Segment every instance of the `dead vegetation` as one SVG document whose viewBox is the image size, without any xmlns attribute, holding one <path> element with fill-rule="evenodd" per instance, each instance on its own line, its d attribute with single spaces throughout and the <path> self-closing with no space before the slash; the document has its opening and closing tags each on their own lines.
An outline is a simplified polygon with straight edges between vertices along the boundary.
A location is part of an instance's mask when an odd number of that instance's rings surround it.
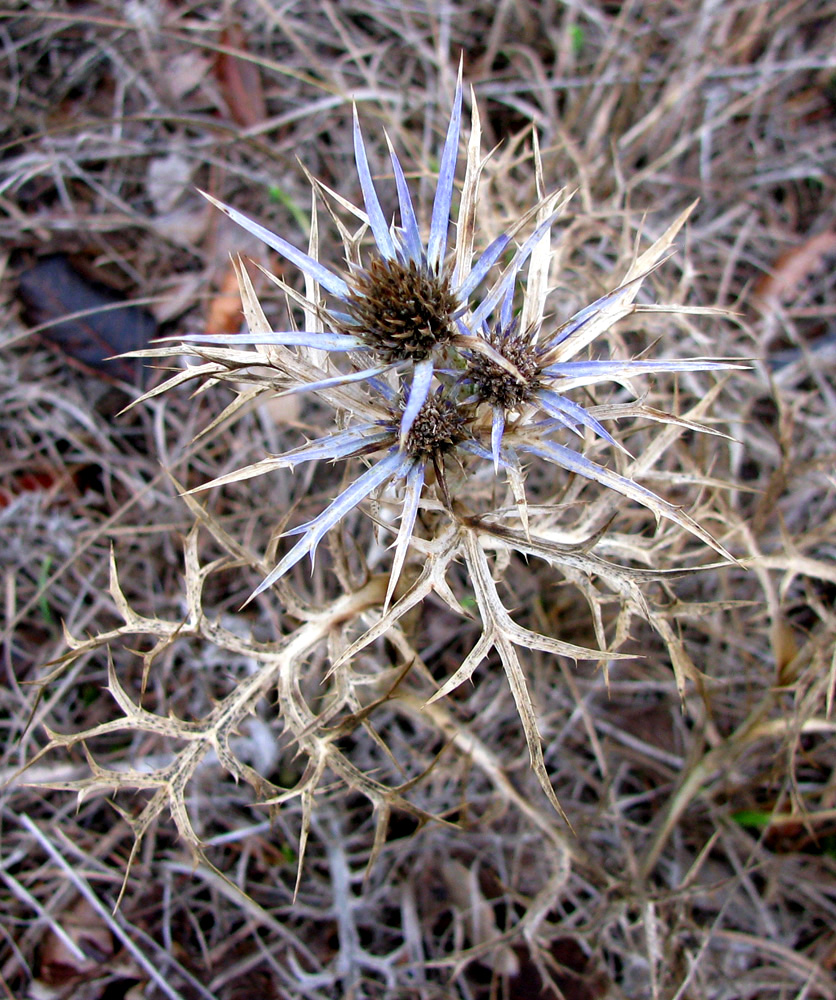
<svg viewBox="0 0 836 1000">
<path fill-rule="evenodd" d="M 4 601 L 0 982 L 7 996 L 281 998 L 834 997 L 834 671 L 836 360 L 833 344 L 835 26 L 825 3 L 611 4 L 322 2 L 279 6 L 254 0 L 230 5 L 45 4 L 1 12 L 5 137 L 0 172 L 5 347 L 0 368 Z M 107 381 L 77 342 L 100 340 L 99 358 L 124 350 L 125 323 L 60 327 L 64 315 L 102 306 L 91 278 L 147 310 L 161 335 L 237 331 L 240 307 L 227 254 L 239 251 L 294 284 L 294 272 L 195 195 L 200 186 L 304 246 L 311 217 L 310 184 L 298 164 L 355 203 L 350 101 L 386 128 L 428 199 L 460 52 L 481 108 L 484 148 L 500 144 L 485 168 L 481 210 L 493 234 L 505 229 L 538 199 L 530 147 L 536 129 L 548 188 L 578 188 L 555 244 L 553 311 L 562 317 L 612 288 L 640 249 L 699 197 L 679 251 L 652 279 L 655 301 L 730 308 L 736 318 L 637 315 L 607 334 L 611 356 L 755 358 L 755 368 L 719 382 L 702 374 L 654 377 L 621 438 L 644 461 L 642 481 L 699 520 L 740 563 L 645 583 L 641 592 L 656 611 L 655 631 L 592 574 L 491 552 L 504 604 L 522 627 L 585 647 L 600 630 L 630 657 L 599 668 L 528 648 L 519 653 L 543 740 L 543 762 L 572 831 L 540 790 L 498 656 L 478 665 L 472 681 L 425 705 L 478 641 L 480 628 L 431 597 L 342 672 L 330 668 L 369 625 L 387 589 L 385 549 L 366 578 L 359 558 L 372 544 L 371 520 L 360 516 L 285 584 L 240 607 L 272 565 L 276 531 L 316 515 L 341 487 L 341 466 L 260 477 L 188 497 L 180 493 L 324 433 L 332 413 L 322 401 L 237 396 L 222 384 L 184 385 L 118 416 L 120 408 L 174 373 L 146 369 L 135 383 Z M 612 561 L 666 572 L 711 561 L 674 525 L 655 533 L 652 514 L 623 501 L 598 550 Z M 526 487 L 539 504 L 595 505 L 600 494 L 532 467 Z M 35 276 L 24 308 L 20 277 L 55 254 L 69 259 L 78 287 Z M 731 434 L 730 440 L 648 420 L 653 406 Z M 286 315 L 266 280 L 256 288 L 271 322 Z M 465 570 L 451 560 L 452 586 L 461 597 Z M 376 174 L 386 170 L 383 146 L 369 148 Z M 616 399 L 610 387 L 594 388 L 599 409 Z M 195 867 L 187 843 L 199 842 L 205 858 Z M 236 398 L 246 405 L 214 422 Z"/>
</svg>

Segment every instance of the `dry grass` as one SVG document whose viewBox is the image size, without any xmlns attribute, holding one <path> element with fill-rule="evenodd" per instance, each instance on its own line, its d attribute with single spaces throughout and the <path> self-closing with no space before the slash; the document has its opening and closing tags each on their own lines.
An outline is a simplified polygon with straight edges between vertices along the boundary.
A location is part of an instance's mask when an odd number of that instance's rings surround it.
<svg viewBox="0 0 836 1000">
<path fill-rule="evenodd" d="M 190 997 L 548 998 L 832 998 L 836 946 L 834 727 L 836 359 L 833 343 L 835 25 L 825 2 L 598 4 L 386 2 L 272 4 L 255 0 L 229 6 L 34 2 L 27 12 L 1 11 L 4 134 L 0 179 L 5 347 L 0 370 L 4 603 L 0 859 L 0 986 L 9 997 Z M 184 801 L 209 863 L 194 864 L 168 813 L 152 814 L 114 914 L 146 793 L 117 795 L 123 819 L 99 791 L 82 799 L 44 786 L 87 780 L 91 770 L 79 746 L 40 757 L 45 729 L 72 734 L 122 717 L 111 694 L 120 688 L 156 718 L 203 719 L 244 685 L 305 616 L 270 593 L 238 611 L 267 567 L 263 554 L 280 518 L 309 516 L 335 488 L 326 470 L 250 480 L 186 504 L 175 483 L 194 487 L 321 431 L 329 411 L 312 399 L 296 411 L 259 405 L 192 441 L 234 397 L 223 386 L 170 392 L 119 417 L 116 410 L 142 390 L 79 371 L 29 333 L 17 293 L 18 275 L 44 254 L 64 252 L 154 311 L 164 334 L 191 333 L 219 320 L 230 249 L 276 264 L 194 195 L 197 185 L 302 242 L 311 189 L 296 161 L 353 201 L 350 97 L 431 177 L 461 49 L 482 110 L 486 148 L 502 143 L 487 167 L 484 211 L 498 232 L 536 200 L 530 130 L 538 131 L 548 185 L 578 188 L 562 236 L 554 309 L 567 312 L 614 286 L 638 239 L 654 238 L 697 196 L 684 247 L 655 278 L 657 300 L 733 308 L 737 319 L 651 316 L 616 329 L 610 347 L 620 357 L 648 349 L 668 357 L 715 355 L 757 359 L 713 393 L 702 374 L 653 381 L 647 401 L 684 415 L 694 410 L 735 439 L 676 434 L 645 482 L 701 518 L 742 563 L 646 587 L 670 630 L 666 640 L 635 618 L 624 650 L 641 654 L 600 671 L 532 651 L 525 661 L 550 775 L 575 834 L 553 812 L 532 774 L 513 700 L 493 660 L 449 698 L 422 709 L 430 680 L 449 677 L 479 632 L 434 602 L 356 668 L 377 675 L 369 696 L 383 697 L 415 646 L 428 670 L 370 716 L 390 754 L 362 726 L 346 723 L 334 741 L 348 770 L 326 770 L 314 798 L 305 862 L 294 901 L 304 796 L 272 810 L 256 801 L 257 771 L 270 795 L 303 779 L 305 727 L 280 720 L 272 687 L 230 742 L 249 769 L 237 784 L 211 755 L 196 760 Z M 586 599 L 541 563 L 509 565 L 503 596 L 521 623 L 583 645 L 595 640 Z M 88 746 L 99 767 L 148 773 L 171 767 L 183 745 L 160 725 L 104 730 Z M 645 538 L 649 564 L 676 569 L 694 546 L 643 537 L 649 517 L 623 503 L 608 539 L 610 557 Z M 315 714 L 332 654 L 312 641 L 298 703 Z M 358 775 L 407 789 L 384 829 Z M 292 582 L 316 606 L 337 598 L 333 576 L 296 570 Z M 641 455 L 668 429 L 637 420 L 626 443 Z M 203 621 L 184 589 L 184 565 L 202 579 Z M 67 648 L 61 623 L 86 646 L 40 687 Z M 155 628 L 123 621 L 126 611 L 169 626 L 151 663 Z M 120 611 L 108 590 L 112 548 L 126 605 Z M 694 676 L 680 701 L 670 650 Z M 555 485 L 532 474 L 530 488 L 542 503 L 555 497 Z M 614 629 L 619 601 L 603 605 L 604 626 Z"/>
</svg>

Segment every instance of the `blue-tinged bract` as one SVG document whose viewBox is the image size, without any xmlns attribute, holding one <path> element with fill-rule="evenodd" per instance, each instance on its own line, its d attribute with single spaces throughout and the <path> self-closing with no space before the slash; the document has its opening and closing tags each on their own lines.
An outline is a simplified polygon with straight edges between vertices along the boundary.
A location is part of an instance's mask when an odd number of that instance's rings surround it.
<svg viewBox="0 0 836 1000">
<path fill-rule="evenodd" d="M 470 352 L 463 383 L 472 386 L 473 399 L 491 406 L 492 413 L 491 448 L 498 467 L 502 439 L 510 416 L 516 423 L 529 421 L 532 409 L 543 411 L 557 425 L 583 438 L 583 428 L 589 429 L 615 447 L 622 447 L 598 420 L 577 403 L 563 395 L 566 391 L 604 381 L 618 381 L 642 374 L 720 370 L 738 366 L 708 359 L 615 361 L 605 360 L 559 361 L 561 346 L 623 299 L 629 286 L 625 285 L 584 307 L 551 334 L 543 335 L 540 329 L 524 331 L 511 311 L 513 286 L 507 290 L 501 309 L 501 317 L 493 327 L 482 321 L 481 338 L 514 369 L 515 375 L 481 350 Z M 597 331 L 596 336 L 622 315 L 618 310 L 611 322 Z"/>
</svg>

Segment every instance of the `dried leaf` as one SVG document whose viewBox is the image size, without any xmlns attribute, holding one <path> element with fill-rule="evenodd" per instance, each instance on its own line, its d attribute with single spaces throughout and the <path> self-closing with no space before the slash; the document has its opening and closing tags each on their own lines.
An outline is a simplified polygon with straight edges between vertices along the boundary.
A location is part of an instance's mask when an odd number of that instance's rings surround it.
<svg viewBox="0 0 836 1000">
<path fill-rule="evenodd" d="M 166 63 L 166 78 L 165 82 L 168 90 L 175 102 L 179 102 L 203 81 L 211 67 L 211 61 L 197 51 L 190 51 L 173 55 Z"/>
<path fill-rule="evenodd" d="M 241 57 L 224 51 L 219 54 L 216 65 L 216 73 L 222 93 L 234 122 L 246 128 L 250 128 L 264 121 L 267 117 L 266 104 L 262 87 L 259 66 L 243 57 L 247 46 L 247 39 L 239 25 L 232 25 L 225 30 L 221 37 L 222 44 L 228 48 L 242 51 Z"/>
<path fill-rule="evenodd" d="M 134 384 L 140 383 L 142 370 L 136 362 L 114 357 L 144 347 L 156 334 L 156 322 L 149 312 L 127 301 L 122 295 L 104 286 L 90 281 L 77 271 L 62 254 L 43 258 L 20 276 L 20 293 L 37 333 L 60 351 L 72 365 Z"/>
<path fill-rule="evenodd" d="M 54 493 L 68 484 L 69 478 L 66 471 L 56 467 L 52 468 L 46 467 L 24 471 L 12 476 L 7 475 L 0 489 L 0 510 L 8 506 L 17 497 L 25 493 Z"/>
<path fill-rule="evenodd" d="M 35 992 L 29 994 L 44 997 L 62 997 L 79 995 L 80 988 L 85 987 L 84 996 L 104 997 L 115 976 L 127 979 L 140 979 L 140 971 L 122 956 L 117 958 L 112 931 L 87 900 L 80 897 L 72 907 L 59 914 L 52 926 L 46 933 L 39 949 L 39 961 L 36 971 Z"/>
<path fill-rule="evenodd" d="M 222 280 L 220 292 L 211 299 L 206 323 L 205 332 L 213 335 L 239 332 L 242 324 L 242 304 L 237 275 L 234 265 L 230 264 L 227 269 Z"/>
<path fill-rule="evenodd" d="M 763 275 L 756 286 L 755 293 L 756 297 L 764 308 L 776 305 L 783 301 L 789 301 L 797 294 L 805 281 L 826 266 L 826 258 L 836 252 L 836 232 L 825 231 L 810 238 L 800 245 L 789 250 L 779 256 L 769 273 Z"/>
</svg>

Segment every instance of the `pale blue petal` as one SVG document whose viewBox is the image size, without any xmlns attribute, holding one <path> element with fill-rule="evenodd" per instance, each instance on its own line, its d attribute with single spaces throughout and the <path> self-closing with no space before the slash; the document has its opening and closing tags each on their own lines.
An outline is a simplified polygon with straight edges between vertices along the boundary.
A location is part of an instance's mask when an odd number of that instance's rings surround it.
<svg viewBox="0 0 836 1000">
<path fill-rule="evenodd" d="M 487 318 L 496 305 L 514 283 L 520 270 L 543 235 L 561 213 L 559 209 L 543 221 L 520 247 L 502 279 L 497 284 L 474 312 L 472 318 L 473 325 L 477 325 Z"/>
<path fill-rule="evenodd" d="M 351 335 L 343 334 L 296 330 L 297 331 L 269 331 L 259 334 L 238 334 L 202 335 L 198 334 L 169 339 L 179 339 L 197 343 L 234 345 L 243 344 L 301 346 L 330 351 L 345 351 L 361 349 L 367 349 L 367 345 L 360 339 Z"/>
<path fill-rule="evenodd" d="M 551 420 L 540 422 L 535 425 L 543 429 L 545 433 L 550 433 L 554 431 L 567 429 L 581 437 L 583 436 L 578 427 L 577 422 L 556 408 L 553 408 L 543 402 L 542 407 L 547 413 L 551 414 Z"/>
<path fill-rule="evenodd" d="M 365 206 L 373 236 L 378 249 L 383 257 L 390 260 L 395 259 L 396 255 L 395 246 L 373 184 L 360 128 L 356 105 L 354 111 L 354 147 L 357 169 Z"/>
<path fill-rule="evenodd" d="M 502 254 L 510 242 L 510 236 L 503 234 L 492 242 L 482 254 L 465 280 L 455 292 L 463 303 L 478 286 Z M 454 272 L 453 283 L 455 289 L 457 278 Z"/>
<path fill-rule="evenodd" d="M 328 317 L 337 325 L 342 327 L 351 326 L 356 326 L 360 329 L 360 325 L 356 319 L 352 316 L 350 314 L 332 309 L 328 309 Z"/>
<path fill-rule="evenodd" d="M 407 472 L 400 525 L 395 544 L 395 553 L 383 609 L 385 614 L 393 595 L 405 560 L 416 519 L 424 482 L 425 470 L 425 462 L 414 462 Z"/>
<path fill-rule="evenodd" d="M 621 448 L 619 444 L 610 434 L 602 424 L 577 403 L 547 389 L 542 389 L 536 393 L 536 398 L 543 410 L 577 433 L 577 425 L 585 426 L 589 428 L 613 446 Z"/>
<path fill-rule="evenodd" d="M 386 365 L 331 377 L 314 382 L 300 384 L 279 393 L 281 397 L 306 392 L 327 389 L 360 381 L 369 380 L 389 369 L 393 365 Z"/>
<path fill-rule="evenodd" d="M 389 148 L 397 188 L 404 241 L 409 259 L 417 265 L 421 265 L 424 258 L 420 233 L 411 198 L 404 174 L 398 159 L 390 143 Z"/>
<path fill-rule="evenodd" d="M 400 452 L 393 451 L 356 480 L 325 510 L 313 520 L 287 533 L 292 534 L 305 533 L 303 537 L 283 558 L 253 593 L 250 600 L 268 588 L 280 578 L 309 552 L 313 563 L 316 547 L 327 532 L 338 523 L 341 519 L 387 479 L 395 475 L 407 460 Z"/>
<path fill-rule="evenodd" d="M 553 442 L 540 441 L 537 445 L 520 442 L 519 448 L 557 464 L 569 471 L 595 481 L 650 509 L 657 518 L 662 516 L 680 525 L 732 562 L 735 558 L 714 538 L 685 512 L 634 481 L 588 460 L 578 453 Z"/>
<path fill-rule="evenodd" d="M 491 436 L 491 448 L 495 471 L 498 473 L 499 468 L 502 438 L 505 426 L 505 415 L 502 407 L 493 406 Z"/>
<path fill-rule="evenodd" d="M 319 438 L 314 441 L 291 450 L 278 457 L 286 467 L 294 467 L 305 462 L 316 460 L 333 460 L 345 458 L 358 454 L 376 445 L 381 445 L 392 438 L 392 430 L 382 428 L 377 424 L 363 424 Z"/>
<path fill-rule="evenodd" d="M 414 365 L 412 380 L 409 391 L 409 396 L 403 411 L 400 426 L 400 441 L 404 443 L 420 411 L 428 397 L 434 372 L 432 358 L 427 358 Z"/>
<path fill-rule="evenodd" d="M 494 457 L 493 452 L 474 438 L 467 438 L 460 442 L 457 447 L 479 458 L 492 462 L 494 462 Z M 499 458 L 499 466 L 503 468 L 510 468 L 509 463 L 507 460 L 507 455 L 510 449 L 506 448 L 500 451 Z"/>
<path fill-rule="evenodd" d="M 647 275 L 641 275 L 599 298 L 599 299 L 584 307 L 576 313 L 548 339 L 545 346 L 552 348 L 557 346 L 578 330 L 605 308 L 612 308 L 622 299 L 630 297 L 638 284 L 639 286 Z"/>
<path fill-rule="evenodd" d="M 369 379 L 369 386 L 377 392 L 394 408 L 397 402 L 398 395 L 397 391 L 384 380 L 373 377 Z"/>
<path fill-rule="evenodd" d="M 602 484 L 642 504 L 650 506 L 654 512 L 660 504 L 672 509 L 671 505 L 664 501 L 651 491 L 629 479 L 593 462 L 577 452 L 554 442 L 542 440 L 537 444 L 519 441 L 517 447 L 521 450 L 531 453 L 554 463 L 569 471 Z"/>
<path fill-rule="evenodd" d="M 440 268 L 446 249 L 455 173 L 458 151 L 461 120 L 462 94 L 461 74 L 459 76 L 450 119 L 441 160 L 439 174 L 433 206 L 427 258 L 429 268 L 436 275 L 440 273 Z"/>
<path fill-rule="evenodd" d="M 349 294 L 349 289 L 344 280 L 333 273 L 316 260 L 237 210 L 219 201 L 206 193 L 201 191 L 204 196 L 236 223 L 261 240 L 314 279 L 323 289 L 345 300 Z"/>
<path fill-rule="evenodd" d="M 513 305 L 515 285 L 511 284 L 508 288 L 503 298 L 500 309 L 500 328 L 508 333 L 513 333 L 512 327 L 513 321 Z"/>
<path fill-rule="evenodd" d="M 591 378 L 597 380 L 628 378 L 634 375 L 664 372 L 706 371 L 732 369 L 743 367 L 737 364 L 700 359 L 682 360 L 659 360 L 622 361 L 612 360 L 563 362 L 547 366 L 543 369 L 542 375 L 555 378 Z"/>
</svg>

